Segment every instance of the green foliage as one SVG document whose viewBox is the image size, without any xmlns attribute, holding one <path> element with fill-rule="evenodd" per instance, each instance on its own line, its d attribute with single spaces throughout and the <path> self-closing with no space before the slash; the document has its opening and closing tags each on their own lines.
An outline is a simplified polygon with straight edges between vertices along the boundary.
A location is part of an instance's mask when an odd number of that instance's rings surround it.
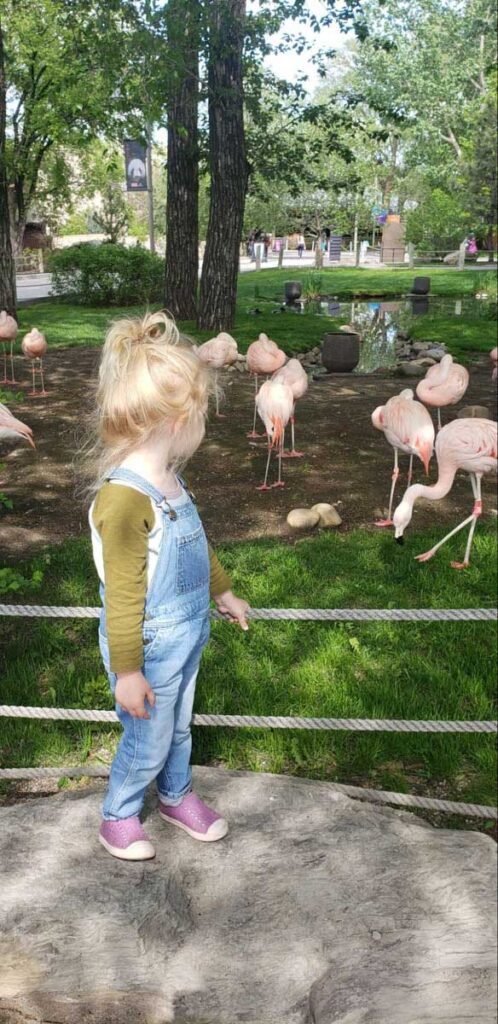
<svg viewBox="0 0 498 1024">
<path fill-rule="evenodd" d="M 3 509 L 8 510 L 12 510 L 14 506 L 12 501 L 5 493 L 0 491 L 0 510 Z"/>
<path fill-rule="evenodd" d="M 413 211 L 408 213 L 406 220 L 406 240 L 415 243 L 419 252 L 442 251 L 458 248 L 471 226 L 469 213 L 462 208 L 461 201 L 456 197 L 437 188 Z"/>
<path fill-rule="evenodd" d="M 130 216 L 128 203 L 125 198 L 122 185 L 111 181 L 105 185 L 101 194 L 101 207 L 93 213 L 93 220 L 98 230 L 104 234 L 107 241 L 114 243 L 122 241 L 126 234 Z"/>
<path fill-rule="evenodd" d="M 87 234 L 89 230 L 88 223 L 88 214 L 82 211 L 73 211 L 59 230 L 59 234 L 62 236 Z"/>
<path fill-rule="evenodd" d="M 44 577 L 44 572 L 40 569 L 33 569 L 26 575 L 11 567 L 2 567 L 0 570 L 0 595 L 21 591 L 26 594 L 31 593 L 39 589 Z"/>
<path fill-rule="evenodd" d="M 138 245 L 128 248 L 122 245 L 109 243 L 98 245 L 83 243 L 53 253 L 51 257 L 52 285 L 56 294 L 67 297 L 82 305 L 105 306 L 127 306 L 139 303 L 145 305 L 161 300 L 164 272 L 164 260 Z"/>
</svg>

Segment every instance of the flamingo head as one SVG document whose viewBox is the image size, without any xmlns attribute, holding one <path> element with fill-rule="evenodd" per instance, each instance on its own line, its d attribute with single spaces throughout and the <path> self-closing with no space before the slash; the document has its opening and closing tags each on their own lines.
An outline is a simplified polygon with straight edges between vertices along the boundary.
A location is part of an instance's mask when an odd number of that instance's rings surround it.
<svg viewBox="0 0 498 1024">
<path fill-rule="evenodd" d="M 394 511 L 393 518 L 393 522 L 395 529 L 395 540 L 401 545 L 404 541 L 404 531 L 411 521 L 413 512 L 411 504 L 403 499 Z"/>
<path fill-rule="evenodd" d="M 378 406 L 374 411 L 371 416 L 371 420 L 374 427 L 382 431 L 384 424 L 384 406 Z"/>
</svg>

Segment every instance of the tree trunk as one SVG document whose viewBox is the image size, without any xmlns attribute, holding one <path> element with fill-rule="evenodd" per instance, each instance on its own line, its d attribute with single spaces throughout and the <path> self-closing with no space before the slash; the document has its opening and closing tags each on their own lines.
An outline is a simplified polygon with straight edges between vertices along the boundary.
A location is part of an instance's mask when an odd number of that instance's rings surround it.
<svg viewBox="0 0 498 1024">
<path fill-rule="evenodd" d="M 235 316 L 240 245 L 249 168 L 246 158 L 243 110 L 242 59 L 246 10 L 246 0 L 214 0 L 210 5 L 208 70 L 208 91 L 210 144 L 209 148 L 211 187 L 209 221 L 201 281 L 198 327 L 218 331 L 232 328 Z"/>
<path fill-rule="evenodd" d="M 165 301 L 166 308 L 178 319 L 195 319 L 197 312 L 198 258 L 198 99 L 199 77 L 199 0 L 170 0 L 167 9 L 167 28 L 169 52 L 175 63 L 168 95 L 168 141 L 167 174 Z"/>
<path fill-rule="evenodd" d="M 8 197 L 8 183 L 6 161 L 6 83 L 4 68 L 4 56 L 2 27 L 0 21 L 0 310 L 6 310 L 10 315 L 16 316 L 16 283 L 15 264 L 12 253 L 10 226 L 10 217 Z"/>
</svg>

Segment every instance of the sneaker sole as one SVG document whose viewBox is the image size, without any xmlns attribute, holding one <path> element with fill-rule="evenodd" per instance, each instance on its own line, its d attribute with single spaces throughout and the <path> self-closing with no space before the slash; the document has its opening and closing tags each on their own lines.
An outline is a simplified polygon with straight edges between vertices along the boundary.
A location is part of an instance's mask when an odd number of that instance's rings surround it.
<svg viewBox="0 0 498 1024">
<path fill-rule="evenodd" d="M 215 842 L 225 837 L 228 832 L 228 824 L 224 819 L 220 819 L 212 824 L 210 833 L 203 833 L 197 832 L 190 828 L 186 825 L 166 815 L 160 810 L 159 813 L 161 818 L 165 821 L 183 830 L 193 838 L 202 842 Z M 217 834 L 213 833 L 216 827 L 218 827 Z"/>
<path fill-rule="evenodd" d="M 144 841 L 139 841 L 132 843 L 129 847 L 125 849 L 114 847 L 110 844 L 99 834 L 99 840 L 109 854 L 118 859 L 129 861 L 141 861 L 151 859 L 155 857 L 155 850 L 151 843 Z"/>
</svg>

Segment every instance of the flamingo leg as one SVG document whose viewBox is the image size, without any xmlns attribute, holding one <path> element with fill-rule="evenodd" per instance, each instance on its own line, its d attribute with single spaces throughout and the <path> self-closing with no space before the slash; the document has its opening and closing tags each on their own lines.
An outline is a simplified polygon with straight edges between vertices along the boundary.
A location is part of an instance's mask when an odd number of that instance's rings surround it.
<svg viewBox="0 0 498 1024">
<path fill-rule="evenodd" d="M 415 457 L 411 453 L 410 457 L 408 473 L 407 478 L 408 485 L 410 485 L 412 479 L 413 473 L 413 458 Z"/>
<path fill-rule="evenodd" d="M 10 355 L 11 375 L 11 379 L 10 383 L 14 384 L 19 383 L 15 378 L 13 355 L 14 340 L 11 340 L 10 345 Z"/>
<path fill-rule="evenodd" d="M 439 406 L 437 410 L 438 427 L 438 431 L 442 429 L 441 410 Z"/>
<path fill-rule="evenodd" d="M 275 488 L 284 488 L 285 484 L 282 479 L 282 462 L 284 447 L 285 431 L 283 431 L 281 439 L 279 443 L 277 454 L 278 464 L 278 477 L 277 482 L 272 486 Z"/>
<path fill-rule="evenodd" d="M 480 476 L 471 475 L 471 482 L 475 500 L 472 514 L 459 524 L 428 551 L 416 556 L 416 559 L 421 562 L 425 562 L 432 558 L 439 548 L 444 544 L 453 536 L 470 524 L 470 527 L 464 562 L 451 562 L 452 567 L 459 569 L 468 567 L 471 547 L 476 524 L 478 519 L 482 513 L 481 486 L 481 481 Z"/>
<path fill-rule="evenodd" d="M 7 378 L 7 360 L 6 343 L 3 343 L 3 355 L 4 373 L 4 377 L 2 381 L 0 381 L 0 383 L 4 384 L 9 382 Z"/>
<path fill-rule="evenodd" d="M 39 365 L 39 369 L 41 384 L 41 390 L 40 395 L 44 396 L 48 395 L 45 389 L 44 380 L 43 365 L 42 360 L 40 357 Z"/>
<path fill-rule="evenodd" d="M 269 438 L 268 447 L 268 454 L 266 466 L 265 476 L 263 484 L 258 486 L 256 489 L 260 491 L 265 491 L 271 489 L 267 484 L 268 475 L 271 457 L 272 449 L 271 442 Z"/>
<path fill-rule="evenodd" d="M 393 503 L 396 484 L 400 473 L 398 463 L 398 451 L 396 447 L 394 450 L 394 466 L 392 476 L 388 515 L 387 519 L 382 519 L 375 522 L 376 526 L 381 528 L 388 527 L 393 525 L 392 516 Z"/>
<path fill-rule="evenodd" d="M 260 434 L 256 431 L 257 411 L 256 399 L 258 391 L 258 376 L 259 375 L 255 374 L 255 384 L 254 407 L 253 424 L 252 431 L 247 434 L 247 437 L 253 439 L 266 436 L 265 434 Z"/>
<path fill-rule="evenodd" d="M 296 451 L 295 446 L 295 417 L 293 412 L 291 419 L 291 442 L 292 446 L 291 451 L 287 452 L 282 451 L 282 458 L 298 458 L 303 457 L 304 453 L 299 451 Z"/>
<path fill-rule="evenodd" d="M 32 364 L 32 390 L 29 394 L 31 395 L 29 396 L 36 396 L 37 392 L 36 393 L 35 376 L 35 362 L 33 359 Z"/>
</svg>

